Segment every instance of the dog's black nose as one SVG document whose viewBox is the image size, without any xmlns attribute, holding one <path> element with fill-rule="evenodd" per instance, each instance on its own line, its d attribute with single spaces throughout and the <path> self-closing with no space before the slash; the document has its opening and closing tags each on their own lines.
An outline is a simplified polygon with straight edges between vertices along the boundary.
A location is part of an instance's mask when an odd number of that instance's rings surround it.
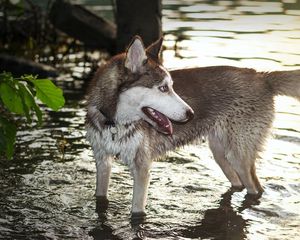
<svg viewBox="0 0 300 240">
<path fill-rule="evenodd" d="M 187 121 L 189 121 L 193 119 L 194 115 L 194 111 L 191 109 L 190 109 L 186 111 Z"/>
</svg>

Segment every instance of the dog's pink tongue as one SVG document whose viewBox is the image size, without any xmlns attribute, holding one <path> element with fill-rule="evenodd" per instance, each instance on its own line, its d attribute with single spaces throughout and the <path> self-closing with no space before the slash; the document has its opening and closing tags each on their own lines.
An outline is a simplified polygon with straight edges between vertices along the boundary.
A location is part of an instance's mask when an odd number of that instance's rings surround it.
<svg viewBox="0 0 300 240">
<path fill-rule="evenodd" d="M 173 131 L 172 123 L 170 121 L 166 116 L 159 112 L 154 110 L 157 117 L 156 121 L 155 121 L 159 126 L 161 128 L 165 131 L 162 132 L 170 135 L 172 135 Z"/>
<path fill-rule="evenodd" d="M 170 121 L 165 115 L 154 109 L 148 107 L 144 107 L 143 110 L 144 113 L 152 120 L 157 123 L 158 127 L 158 131 L 168 135 L 172 135 L 173 131 L 172 123 Z"/>
</svg>

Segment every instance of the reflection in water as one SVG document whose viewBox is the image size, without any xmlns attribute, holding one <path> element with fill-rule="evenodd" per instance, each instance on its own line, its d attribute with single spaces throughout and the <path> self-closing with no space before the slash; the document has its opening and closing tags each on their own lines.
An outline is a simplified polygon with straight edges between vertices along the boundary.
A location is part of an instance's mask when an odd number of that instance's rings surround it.
<svg viewBox="0 0 300 240">
<path fill-rule="evenodd" d="M 223 194 L 230 186 L 220 169 L 214 161 L 206 143 L 186 148 L 173 153 L 164 161 L 154 163 L 149 194 L 148 215 L 143 223 L 130 223 L 130 208 L 131 202 L 132 180 L 126 167 L 118 163 L 114 164 L 109 195 L 110 202 L 107 211 L 99 215 L 95 211 L 96 206 L 94 197 L 95 177 L 94 161 L 89 146 L 85 140 L 84 119 L 85 115 L 83 90 L 87 82 L 83 78 L 91 66 L 87 64 L 71 61 L 64 64 L 73 75 L 62 75 L 56 81 L 63 88 L 68 102 L 62 112 L 49 112 L 42 129 L 32 131 L 24 130 L 18 134 L 17 158 L 10 162 L 0 161 L 0 239 L 186 239 L 193 238 L 224 239 L 278 239 L 287 240 L 299 238 L 300 230 L 299 200 L 300 196 L 300 104 L 295 100 L 284 97 L 276 98 L 276 118 L 274 122 L 273 138 L 268 141 L 265 152 L 258 164 L 258 174 L 265 189 L 260 201 L 245 197 L 245 191 L 233 193 L 229 191 Z M 215 65 L 230 65 L 244 67 L 253 67 L 259 70 L 287 70 L 300 68 L 300 1 L 238 1 L 164 0 L 163 25 L 165 36 L 164 64 L 170 68 Z M 90 8 L 101 14 L 109 15 L 108 11 L 98 5 L 98 0 L 79 0 L 75 2 L 88 2 Z M 82 53 L 72 53 L 71 59 L 84 56 Z"/>
<path fill-rule="evenodd" d="M 299 1 L 294 3 L 287 3 L 279 1 L 215 1 L 208 4 L 201 2 L 195 1 L 195 4 L 185 4 L 181 1 L 165 1 L 169 4 L 164 11 L 166 16 L 163 18 L 165 37 L 168 41 L 167 46 L 167 51 L 164 52 L 166 66 L 173 68 L 197 66 L 218 65 L 232 65 L 244 67 L 252 67 L 261 70 L 268 70 L 281 69 L 285 67 L 299 66 L 299 60 L 300 46 L 298 43 L 300 36 L 300 30 L 299 26 L 300 18 L 300 6 Z M 183 21 L 175 21 L 178 17 Z"/>
<path fill-rule="evenodd" d="M 119 240 L 123 238 L 117 236 L 113 234 L 113 230 L 110 226 L 105 224 L 106 223 L 101 222 L 100 226 L 99 226 L 95 228 L 89 233 L 93 238 L 93 239 L 97 240 L 108 239 L 115 240 Z"/>
<path fill-rule="evenodd" d="M 186 229 L 182 231 L 183 236 L 193 239 L 195 238 L 216 239 L 237 239 L 237 240 L 246 238 L 246 231 L 247 221 L 243 219 L 240 213 L 243 210 L 255 204 L 259 203 L 248 199 L 244 199 L 243 205 L 238 211 L 234 210 L 231 204 L 231 200 L 233 192 L 229 190 L 221 196 L 218 208 L 209 209 L 205 211 L 204 216 L 201 220 L 199 225 L 191 226 L 187 227 Z"/>
<path fill-rule="evenodd" d="M 259 204 L 258 199 L 252 196 L 247 196 L 242 203 L 241 206 L 235 209 L 232 205 L 231 201 L 234 191 L 230 190 L 221 195 L 218 207 L 205 210 L 204 214 L 199 223 L 194 223 L 190 226 L 186 226 L 183 230 L 179 231 L 178 236 L 183 236 L 190 239 L 238 239 L 245 239 L 247 230 L 248 220 L 244 220 L 241 213 L 245 210 Z M 99 212 L 99 226 L 90 231 L 90 235 L 94 237 L 94 239 L 124 239 L 115 234 L 114 227 L 110 225 L 114 222 L 113 218 L 111 221 L 107 219 L 107 212 Z M 153 237 L 157 238 L 160 235 L 159 239 L 164 239 L 170 236 L 167 231 L 162 231 L 158 234 L 153 234 L 152 229 L 145 229 L 142 225 L 147 224 L 147 220 L 140 220 L 142 219 L 131 222 L 132 239 L 143 239 L 149 237 Z M 151 224 L 156 224 L 155 222 Z"/>
</svg>

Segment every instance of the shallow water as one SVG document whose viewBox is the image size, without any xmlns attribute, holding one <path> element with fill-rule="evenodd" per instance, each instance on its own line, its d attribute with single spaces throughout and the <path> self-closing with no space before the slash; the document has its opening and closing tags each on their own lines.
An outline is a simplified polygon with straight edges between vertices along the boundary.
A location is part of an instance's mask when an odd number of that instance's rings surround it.
<svg viewBox="0 0 300 240">
<path fill-rule="evenodd" d="M 24 130 L 19 133 L 16 160 L 9 162 L 0 162 L 0 239 L 173 239 L 300 239 L 300 103 L 292 99 L 284 97 L 276 98 L 276 117 L 272 136 L 266 146 L 266 150 L 258 164 L 258 174 L 265 189 L 264 195 L 258 200 L 245 198 L 245 191 L 231 194 L 227 191 L 230 185 L 213 159 L 206 142 L 200 145 L 187 147 L 154 164 L 152 174 L 147 211 L 148 215 L 144 223 L 140 224 L 129 223 L 132 183 L 127 167 L 118 162 L 114 164 L 109 194 L 110 203 L 106 219 L 100 220 L 95 211 L 94 189 L 95 185 L 95 168 L 91 150 L 85 139 L 84 120 L 85 115 L 83 90 L 86 85 L 81 76 L 90 70 L 70 60 L 65 66 L 73 71 L 72 75 L 62 74 L 57 80 L 58 84 L 64 88 L 67 100 L 66 105 L 61 112 L 49 112 L 42 128 L 37 130 Z M 300 68 L 300 4 L 292 1 L 217 1 L 186 1 L 164 0 L 163 23 L 165 38 L 164 64 L 169 68 L 215 65 L 229 65 L 254 68 L 265 71 L 272 70 L 286 70 Z M 87 1 L 92 9 L 109 15 L 110 7 L 98 7 L 94 1 Z"/>
</svg>

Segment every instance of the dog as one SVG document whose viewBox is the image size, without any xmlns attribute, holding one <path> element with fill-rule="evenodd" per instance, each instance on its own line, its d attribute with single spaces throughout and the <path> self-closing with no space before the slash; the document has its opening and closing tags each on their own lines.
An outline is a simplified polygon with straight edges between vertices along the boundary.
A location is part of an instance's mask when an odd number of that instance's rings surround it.
<svg viewBox="0 0 300 240">
<path fill-rule="evenodd" d="M 259 195 L 264 191 L 256 175 L 255 160 L 263 149 L 264 142 L 270 130 L 274 116 L 274 95 L 287 95 L 300 100 L 300 70 L 288 71 L 258 72 L 252 69 L 227 66 L 215 66 L 169 71 L 164 68 L 160 60 L 160 55 L 162 44 L 162 38 L 145 49 L 141 37 L 135 36 L 125 53 L 114 56 L 107 64 L 98 69 L 90 85 L 90 89 L 88 93 L 86 122 L 87 138 L 92 147 L 96 163 L 97 172 L 96 185 L 96 197 L 104 206 L 108 204 L 107 195 L 112 162 L 117 157 L 128 165 L 134 180 L 132 206 L 131 212 L 133 216 L 144 216 L 152 161 L 157 158 L 178 147 L 193 143 L 203 137 L 207 137 L 215 160 L 221 168 L 235 190 L 246 188 L 248 194 Z"/>
</svg>

